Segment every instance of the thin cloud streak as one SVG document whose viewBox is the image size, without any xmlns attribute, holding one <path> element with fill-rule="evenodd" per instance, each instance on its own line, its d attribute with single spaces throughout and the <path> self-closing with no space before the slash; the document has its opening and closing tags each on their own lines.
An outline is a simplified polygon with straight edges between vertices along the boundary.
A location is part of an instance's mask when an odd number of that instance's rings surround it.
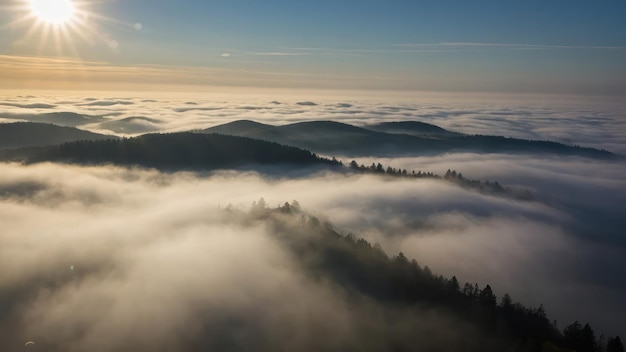
<svg viewBox="0 0 626 352">
<path fill-rule="evenodd" d="M 570 49 L 593 50 L 624 50 L 626 47 L 620 46 L 588 46 L 566 45 L 527 44 L 507 43 L 458 42 L 444 42 L 433 44 L 425 43 L 413 43 L 393 44 L 394 46 L 409 47 L 456 47 L 460 48 L 465 47 L 501 48 L 520 49 Z"/>
<path fill-rule="evenodd" d="M 315 53 L 319 55 L 339 55 L 376 54 L 394 53 L 398 54 L 425 53 L 456 53 L 471 50 L 480 50 L 481 48 L 485 50 L 504 49 L 567 49 L 590 50 L 624 50 L 626 47 L 618 46 L 587 46 L 565 45 L 524 44 L 506 43 L 457 42 L 456 42 L 444 42 L 440 43 L 411 43 L 391 44 L 392 47 L 402 47 L 407 49 L 364 48 L 341 49 L 337 48 L 319 47 L 283 47 L 280 49 L 292 50 L 293 54 L 302 53 Z"/>
<path fill-rule="evenodd" d="M 0 88 L 6 89 L 47 87 L 52 88 L 81 88 L 85 85 L 91 88 L 107 87 L 126 88 L 141 87 L 148 90 L 161 89 L 168 85 L 246 86 L 316 88 L 346 88 L 363 86 L 363 82 L 375 88 L 377 82 L 389 81 L 393 77 L 362 75 L 342 75 L 310 72 L 303 70 L 288 72 L 277 70 L 273 71 L 256 69 L 232 69 L 228 68 L 154 65 L 120 65 L 103 62 L 85 61 L 72 58 L 48 58 L 0 55 Z"/>
<path fill-rule="evenodd" d="M 307 56 L 311 55 L 311 53 L 307 53 L 289 52 L 247 52 L 246 55 L 257 56 Z"/>
</svg>

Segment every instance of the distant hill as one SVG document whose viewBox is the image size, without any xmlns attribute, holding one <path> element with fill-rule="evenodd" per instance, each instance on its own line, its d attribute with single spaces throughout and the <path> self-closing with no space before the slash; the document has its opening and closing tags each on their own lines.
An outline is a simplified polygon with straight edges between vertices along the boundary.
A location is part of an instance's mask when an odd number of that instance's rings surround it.
<svg viewBox="0 0 626 352">
<path fill-rule="evenodd" d="M 67 143 L 61 145 L 36 149 L 23 150 L 21 159 L 27 163 L 51 161 L 84 164 L 102 164 L 133 165 L 166 169 L 211 169 L 236 167 L 248 164 L 274 165 L 279 164 L 292 164 L 309 166 L 316 165 L 334 165 L 332 161 L 318 157 L 311 152 L 294 147 L 285 146 L 275 143 L 247 138 L 215 134 L 174 133 L 170 134 L 149 134 L 127 139 L 115 139 L 95 141 L 83 141 Z M 12 160 L 20 159 L 19 154 L 12 154 Z"/>
<path fill-rule="evenodd" d="M 238 120 L 233 122 L 232 122 L 218 126 L 212 128 L 211 133 L 226 134 L 230 135 L 232 134 L 236 134 L 244 136 L 247 135 L 253 135 L 262 131 L 266 129 L 271 129 L 275 126 L 259 123 L 254 121 L 246 120 Z"/>
<path fill-rule="evenodd" d="M 448 131 L 438 126 L 422 122 L 414 121 L 400 121 L 396 122 L 386 122 L 365 126 L 365 128 L 375 131 L 397 134 L 406 134 L 418 136 L 439 135 L 447 136 L 462 135 L 459 133 Z"/>
<path fill-rule="evenodd" d="M 493 136 L 465 135 L 447 131 L 437 126 L 416 122 L 384 123 L 363 128 L 343 123 L 328 121 L 303 122 L 279 126 L 266 125 L 250 121 L 237 121 L 199 131 L 201 133 L 222 133 L 237 136 L 249 137 L 307 149 L 317 153 L 350 157 L 369 156 L 412 156 L 453 152 L 559 154 L 603 158 L 614 157 L 612 153 L 602 150 L 567 145 L 555 142 L 526 140 Z"/>
<path fill-rule="evenodd" d="M 48 124 L 23 122 L 0 124 L 0 149 L 32 147 L 53 145 L 82 140 L 100 140 L 114 138 L 116 137 L 94 133 L 70 127 L 65 127 Z"/>
<path fill-rule="evenodd" d="M 352 155 L 356 156 L 369 154 L 393 144 L 404 137 L 374 131 L 342 123 L 330 121 L 323 121 L 303 122 L 280 126 L 265 125 L 250 121 L 236 121 L 203 130 L 199 133 L 222 133 L 270 141 L 282 144 L 295 146 L 311 150 L 318 153 Z"/>
</svg>

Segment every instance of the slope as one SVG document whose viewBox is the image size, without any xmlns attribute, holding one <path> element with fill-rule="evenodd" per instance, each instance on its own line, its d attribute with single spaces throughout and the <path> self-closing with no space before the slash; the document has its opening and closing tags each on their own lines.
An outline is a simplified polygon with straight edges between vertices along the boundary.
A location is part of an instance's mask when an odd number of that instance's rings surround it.
<svg viewBox="0 0 626 352">
<path fill-rule="evenodd" d="M 407 134 L 417 136 L 430 136 L 437 135 L 448 136 L 461 135 L 460 133 L 452 132 L 435 125 L 417 121 L 398 121 L 396 122 L 383 122 L 378 124 L 368 125 L 364 127 L 374 131 L 397 134 Z"/>
<path fill-rule="evenodd" d="M 23 150 L 22 161 L 29 163 L 50 161 L 83 164 L 102 164 L 133 165 L 166 169 L 211 169 L 237 167 L 248 164 L 274 165 L 279 164 L 314 165 L 333 165 L 330 160 L 320 158 L 308 151 L 275 143 L 247 138 L 214 134 L 205 135 L 190 133 L 173 133 L 171 134 L 149 134 L 133 138 L 97 141 L 81 141 L 33 150 Z M 13 159 L 20 158 L 14 155 Z"/>
<path fill-rule="evenodd" d="M 0 149 L 17 148 L 31 147 L 52 145 L 81 140 L 98 140 L 114 138 L 116 137 L 98 134 L 70 127 L 65 127 L 48 124 L 23 122 L 0 124 Z"/>
<path fill-rule="evenodd" d="M 567 145 L 555 142 L 527 140 L 495 136 L 463 135 L 447 131 L 436 126 L 417 122 L 389 123 L 373 127 L 396 132 L 392 133 L 382 132 L 333 121 L 320 121 L 302 122 L 280 126 L 263 125 L 250 121 L 236 121 L 230 123 L 202 130 L 198 133 L 223 133 L 231 135 L 249 137 L 307 149 L 317 153 L 350 157 L 369 156 L 413 156 L 454 152 L 551 154 L 573 155 L 602 158 L 609 158 L 615 156 L 608 151 Z"/>
</svg>

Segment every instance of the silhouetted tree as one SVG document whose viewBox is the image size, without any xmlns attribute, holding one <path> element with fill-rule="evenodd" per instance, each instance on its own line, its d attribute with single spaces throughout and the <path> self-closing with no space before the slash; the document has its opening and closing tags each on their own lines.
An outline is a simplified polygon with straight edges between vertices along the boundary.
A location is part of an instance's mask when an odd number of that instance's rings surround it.
<svg viewBox="0 0 626 352">
<path fill-rule="evenodd" d="M 579 322 L 577 321 L 576 321 L 570 325 L 567 326 L 563 331 L 563 336 L 565 341 L 568 346 L 573 348 L 581 338 L 582 330 L 582 328 Z"/>
<path fill-rule="evenodd" d="M 283 206 L 280 208 L 281 212 L 289 214 L 291 214 L 291 207 L 289 203 L 287 202 L 285 202 Z"/>
<path fill-rule="evenodd" d="M 601 345 L 596 340 L 594 332 L 588 324 L 583 327 L 577 322 L 565 328 L 562 335 L 547 318 L 543 306 L 531 310 L 519 303 L 513 303 L 509 295 L 505 293 L 500 305 L 496 307 L 496 297 L 489 284 L 480 290 L 477 284 L 466 283 L 460 294 L 458 279 L 454 276 L 449 279 L 433 274 L 428 266 L 420 267 L 415 259 L 409 259 L 402 252 L 390 258 L 379 245 L 372 246 L 367 241 L 352 234 L 343 235 L 336 232 L 331 225 L 301 212 L 296 215 L 299 222 L 286 222 L 299 225 L 287 228 L 290 236 L 280 236 L 295 252 L 294 258 L 314 277 L 329 281 L 341 288 L 357 302 L 362 295 L 369 302 L 385 307 L 393 306 L 395 310 L 411 312 L 415 307 L 439 307 L 473 326 L 485 340 L 498 341 L 492 347 L 464 348 L 463 351 L 573 352 L 596 352 Z M 255 201 L 255 208 L 262 204 L 263 212 L 249 212 L 254 219 L 272 219 L 273 214 L 282 214 L 274 219 L 281 222 L 274 228 L 284 228 L 284 209 L 295 209 L 293 204 L 284 204 L 274 209 L 265 208 L 265 200 Z M 620 339 L 613 338 L 607 344 L 607 352 L 624 352 Z M 419 328 L 421 323 L 418 316 L 415 320 L 409 319 L 401 323 L 409 330 Z M 420 349 L 402 347 L 397 350 L 407 351 Z M 235 216 L 236 210 L 232 209 L 228 216 Z M 395 334 L 391 341 L 399 343 Z"/>
<path fill-rule="evenodd" d="M 595 352 L 596 347 L 597 343 L 594 332 L 588 324 L 585 324 L 581 329 L 581 324 L 577 321 L 572 324 L 566 327 L 563 332 L 564 341 L 567 347 L 577 351 L 578 352 Z"/>
<path fill-rule="evenodd" d="M 28 157 L 27 162 L 56 161 L 85 164 L 97 164 L 108 163 L 124 165 L 139 165 L 166 169 L 171 168 L 198 168 L 209 169 L 230 167 L 248 164 L 271 164 L 286 163 L 296 165 L 303 165 L 320 163 L 335 167 L 341 166 L 340 162 L 319 157 L 309 151 L 275 143 L 247 138 L 214 134 L 176 133 L 169 134 L 152 134 L 131 138 L 90 141 L 81 141 L 43 148 Z"/>
<path fill-rule="evenodd" d="M 496 297 L 491 288 L 490 285 L 486 285 L 484 289 L 480 291 L 479 297 L 479 301 L 484 305 L 491 307 L 495 307 L 496 305 Z"/>
<path fill-rule="evenodd" d="M 455 277 L 457 276 L 453 276 L 450 280 L 449 282 L 449 286 L 450 290 L 454 292 L 458 292 L 460 288 L 460 286 L 457 278 Z"/>
<path fill-rule="evenodd" d="M 251 211 L 252 213 L 261 214 L 267 211 L 267 205 L 263 197 L 262 196 L 259 200 L 252 203 Z"/>
<path fill-rule="evenodd" d="M 462 291 L 463 294 L 468 297 L 473 297 L 474 292 L 474 288 L 473 285 L 468 282 L 466 282 Z"/>
<path fill-rule="evenodd" d="M 395 257 L 395 260 L 396 262 L 401 264 L 405 264 L 409 262 L 405 255 L 401 252 Z"/>
<path fill-rule="evenodd" d="M 507 293 L 506 292 L 502 298 L 500 306 L 503 308 L 508 309 L 512 307 L 512 300 L 509 294 Z"/>
<path fill-rule="evenodd" d="M 423 270 L 422 270 L 424 274 L 427 278 L 431 278 L 433 275 L 431 270 L 428 265 L 424 266 Z"/>
<path fill-rule="evenodd" d="M 624 346 L 619 336 L 615 336 L 617 337 L 610 338 L 608 339 L 607 344 L 606 351 L 609 352 L 624 352 Z"/>
<path fill-rule="evenodd" d="M 587 351 L 590 352 L 595 352 L 597 346 L 597 342 L 594 331 L 592 329 L 589 324 L 585 324 L 581 332 L 581 336 L 580 349 L 583 352 Z"/>
</svg>

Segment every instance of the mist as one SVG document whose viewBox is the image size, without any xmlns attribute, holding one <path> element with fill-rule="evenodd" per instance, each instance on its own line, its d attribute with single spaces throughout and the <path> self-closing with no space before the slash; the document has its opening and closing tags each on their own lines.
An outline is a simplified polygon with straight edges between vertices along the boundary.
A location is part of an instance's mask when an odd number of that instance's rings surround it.
<svg viewBox="0 0 626 352">
<path fill-rule="evenodd" d="M 17 346 L 33 339 L 53 350 L 118 349 L 163 350 L 208 346 L 236 349 L 268 341 L 267 349 L 311 346 L 311 350 L 340 349 L 362 341 L 364 331 L 386 337 L 387 322 L 366 327 L 361 324 L 378 314 L 405 315 L 381 304 L 349 298 L 341 288 L 307 274 L 288 248 L 276 240 L 277 229 L 224 212 L 225 207 L 246 210 L 262 196 L 271 207 L 296 200 L 310 213 L 331 222 L 336 229 L 378 243 L 391 256 L 401 251 L 439 274 L 456 277 L 462 282 L 490 284 L 499 298 L 506 292 L 527 306 L 545 305 L 549 317 L 557 319 L 562 327 L 576 320 L 588 321 L 606 334 L 622 333 L 623 317 L 613 314 L 625 308 L 622 298 L 626 288 L 619 274 L 625 267 L 623 245 L 608 244 L 602 236 L 583 237 L 574 231 L 576 221 L 566 208 L 543 202 L 546 189 L 534 188 L 537 201 L 520 201 L 471 191 L 440 180 L 393 179 L 371 175 L 339 175 L 326 172 L 293 178 L 276 178 L 254 172 L 225 171 L 208 174 L 162 173 L 153 170 L 109 167 L 83 167 L 49 164 L 32 165 L 4 164 L 0 165 L 0 212 L 4 229 L 0 237 L 0 290 L 4 303 L 0 311 L 1 337 L 6 346 Z M 472 328 L 445 313 L 425 308 L 424 336 L 437 336 L 427 342 L 439 346 L 444 342 L 434 332 L 434 326 L 461 330 L 458 341 L 472 341 Z M 607 189 L 603 199 L 620 201 L 623 194 Z M 432 167 L 442 161 L 432 158 Z M 602 191 L 605 181 L 595 185 Z M 596 184 L 587 179 L 586 188 Z"/>
<path fill-rule="evenodd" d="M 164 173 L 142 168 L 82 167 L 57 164 L 0 164 L 0 299 L 0 348 L 21 349 L 26 341 L 35 341 L 41 350 L 175 350 L 199 348 L 280 350 L 285 349 L 336 350 L 351 347 L 382 349 L 399 334 L 422 336 L 423 346 L 447 346 L 450 351 L 481 339 L 469 324 L 432 307 L 418 308 L 425 321 L 420 331 L 402 332 L 402 321 L 410 314 L 362 297 L 356 298 L 334 283 L 311 274 L 277 236 L 299 226 L 288 222 L 282 230 L 223 211 L 230 208 L 245 212 L 262 197 L 270 207 L 298 200 L 305 212 L 331 223 L 337 231 L 377 243 L 391 256 L 401 252 L 439 274 L 481 286 L 489 283 L 498 297 L 507 293 L 528 307 L 544 306 L 549 318 L 557 320 L 560 329 L 576 320 L 592 324 L 598 333 L 626 335 L 624 319 L 626 284 L 622 274 L 626 266 L 625 222 L 621 210 L 626 198 L 623 161 L 556 156 L 457 153 L 437 156 L 405 158 L 355 158 L 361 164 L 379 163 L 392 167 L 441 174 L 452 168 L 468 179 L 496 181 L 506 187 L 530 191 L 533 200 L 525 201 L 479 192 L 437 179 L 410 179 L 361 174 L 337 174 L 317 169 L 296 170 L 272 169 Z M 56 96 L 10 96 L 2 107 L 1 122 L 46 120 L 62 124 L 68 117 L 82 129 L 121 136 L 131 136 L 146 132 L 174 132 L 204 128 L 240 119 L 276 124 L 326 119 L 359 125 L 406 120 L 426 121 L 456 132 L 553 140 L 624 153 L 623 103 L 584 100 L 456 99 L 435 96 L 401 97 L 341 96 L 256 94 L 249 97 L 176 95 L 151 98 L 98 93 Z M 456 338 L 447 338 L 436 331 L 458 331 Z"/>
<path fill-rule="evenodd" d="M 0 107 L 0 122 L 23 121 L 42 121 L 67 125 L 69 120 L 63 116 L 72 116 L 71 125 L 80 124 L 80 128 L 99 133 L 127 136 L 156 132 L 175 132 L 203 129 L 241 119 L 248 119 L 263 123 L 280 125 L 311 120 L 331 120 L 360 126 L 382 122 L 414 120 L 434 124 L 454 132 L 469 134 L 495 135 L 527 139 L 550 140 L 563 143 L 603 149 L 624 155 L 626 151 L 623 141 L 626 137 L 626 126 L 622 118 L 626 108 L 621 100 L 570 96 L 548 95 L 534 96 L 530 95 L 476 94 L 345 91 L 340 92 L 256 90 L 252 92 L 222 89 L 209 93 L 156 93 L 110 92 L 47 94 L 21 95 L 10 94 L 4 97 L 5 104 Z M 73 113 L 86 117 L 81 119 Z"/>
<path fill-rule="evenodd" d="M 17 349 L 27 341 L 34 341 L 36 350 L 70 351 L 97 350 L 107 351 L 120 350 L 157 351 L 209 348 L 224 350 L 340 350 L 357 347 L 361 350 L 381 350 L 397 339 L 408 341 L 421 336 L 421 346 L 450 346 L 450 350 L 478 343 L 472 326 L 434 308 L 416 308 L 424 323 L 418 331 L 403 331 L 402 322 L 411 314 L 365 298 L 354 297 L 332 283 L 309 275 L 287 247 L 276 239 L 300 224 L 284 218 L 285 232 L 278 234 L 274 228 L 221 208 L 227 198 L 243 208 L 260 194 L 279 194 L 314 201 L 314 193 L 296 192 L 306 183 L 314 188 L 330 181 L 338 183 L 329 192 L 346 182 L 377 182 L 366 178 L 342 180 L 326 175 L 292 181 L 268 179 L 253 173 L 221 173 L 208 177 L 185 173 L 163 174 L 156 171 L 107 167 L 79 167 L 45 164 L 27 167 L 15 164 L 2 164 L 0 184 L 4 190 L 0 204 L 3 229 L 0 239 L 0 254 L 3 269 L 0 276 L 0 346 L 9 350 Z M 452 331 L 451 336 L 440 331 Z"/>
</svg>

